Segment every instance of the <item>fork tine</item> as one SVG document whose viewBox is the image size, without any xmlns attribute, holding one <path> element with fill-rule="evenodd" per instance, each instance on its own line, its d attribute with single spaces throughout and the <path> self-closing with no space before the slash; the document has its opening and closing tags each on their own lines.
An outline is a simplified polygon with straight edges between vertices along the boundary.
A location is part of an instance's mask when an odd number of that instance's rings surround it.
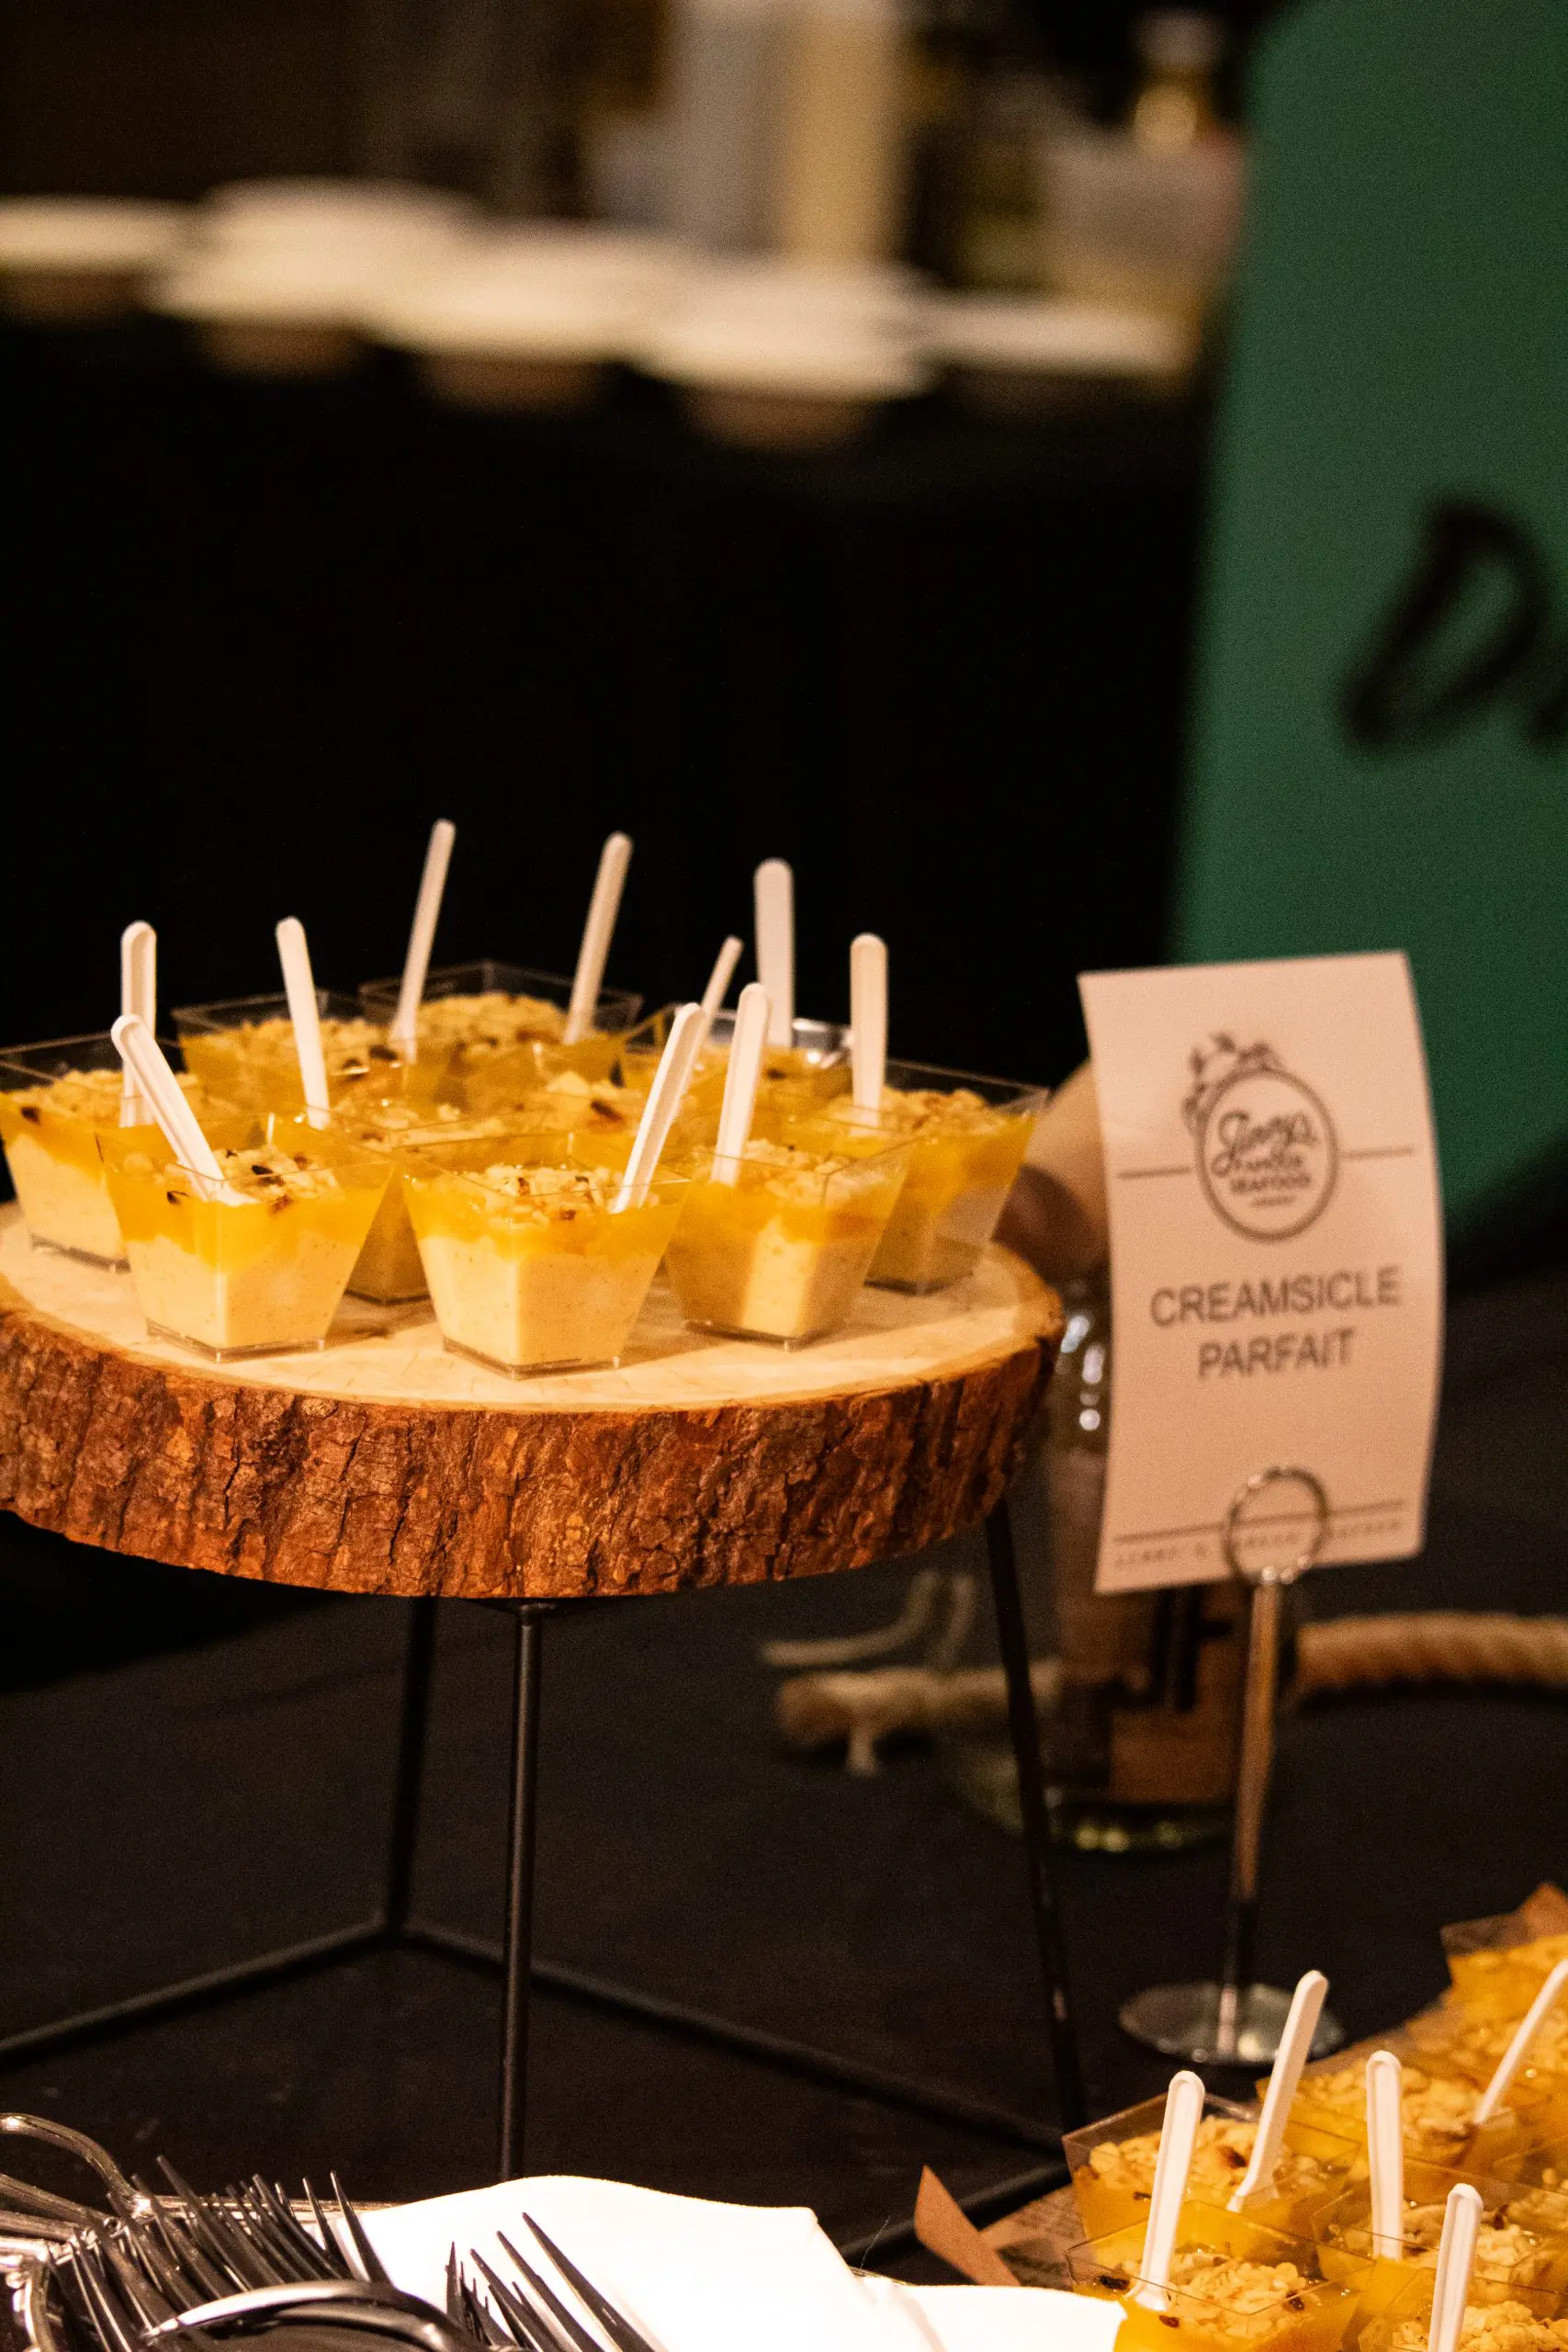
<svg viewBox="0 0 1568 2352">
<path fill-rule="evenodd" d="M 328 2217 L 307 2177 L 302 2183 L 305 2195 L 321 2234 L 325 2256 L 335 2264 L 334 2275 L 353 2279 L 359 2275 L 344 2250 L 342 2239 L 330 2224 Z"/>
<path fill-rule="evenodd" d="M 252 2249 L 221 2214 L 213 2200 L 201 2197 L 180 2176 L 165 2157 L 158 2157 L 158 2166 L 180 2200 L 186 2228 L 199 2240 L 209 2256 L 223 2266 L 241 2288 L 278 2283 L 270 2277 L 250 2275 L 258 2267 Z"/>
<path fill-rule="evenodd" d="M 390 2283 L 388 2273 L 364 2229 L 360 2218 L 334 2170 L 329 2174 L 330 2182 L 365 2278 L 381 2283 Z"/>
<path fill-rule="evenodd" d="M 602 2352 L 602 2347 L 556 2294 L 540 2274 L 531 2267 L 514 2245 L 498 2230 L 497 2242 L 514 2264 L 536 2298 L 543 2301 L 558 2327 L 579 2352 Z"/>
<path fill-rule="evenodd" d="M 486 2279 L 502 2314 L 518 2333 L 525 2352 L 571 2352 L 570 2344 L 543 2316 L 523 2301 L 511 2286 L 502 2280 L 482 2255 L 474 2248 L 469 2256 Z"/>
<path fill-rule="evenodd" d="M 558 2272 L 580 2296 L 617 2347 L 617 2352 L 655 2352 L 649 2341 L 601 2290 L 594 2286 L 525 2211 L 520 2216 Z"/>
</svg>

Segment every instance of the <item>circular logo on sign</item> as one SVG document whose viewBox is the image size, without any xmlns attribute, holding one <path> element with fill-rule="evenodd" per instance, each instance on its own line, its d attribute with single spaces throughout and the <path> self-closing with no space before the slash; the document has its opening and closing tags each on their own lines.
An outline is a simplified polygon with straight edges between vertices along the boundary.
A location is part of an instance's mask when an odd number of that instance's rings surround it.
<svg viewBox="0 0 1568 2352">
<path fill-rule="evenodd" d="M 1199 1176 L 1215 1212 L 1236 1231 L 1261 1240 L 1285 1240 L 1299 1235 L 1316 1221 L 1333 1194 L 1337 1177 L 1338 1149 L 1333 1125 L 1322 1102 L 1307 1085 L 1280 1067 L 1238 1069 L 1214 1088 L 1204 1102 L 1197 1135 Z"/>
</svg>

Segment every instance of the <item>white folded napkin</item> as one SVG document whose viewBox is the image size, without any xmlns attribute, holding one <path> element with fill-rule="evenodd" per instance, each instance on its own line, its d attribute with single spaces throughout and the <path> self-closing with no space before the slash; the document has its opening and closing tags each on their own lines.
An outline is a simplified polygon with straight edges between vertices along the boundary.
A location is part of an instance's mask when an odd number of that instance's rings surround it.
<svg viewBox="0 0 1568 2352">
<path fill-rule="evenodd" d="M 913 2312 L 885 2298 L 869 2296 L 807 2208 L 750 2208 L 677 2197 L 623 2184 L 559 2177 L 513 2182 L 364 2215 L 367 2233 L 396 2283 L 441 2306 L 449 2246 L 455 2243 L 462 2259 L 476 2246 L 505 2278 L 514 2268 L 495 2240 L 499 2230 L 555 2285 L 519 2217 L 531 2212 L 570 2259 L 663 2352 L 929 2352 L 931 2340 Z"/>
<path fill-rule="evenodd" d="M 862 2282 L 870 2296 L 891 2301 L 921 2326 L 928 2352 L 1111 2352 L 1123 2315 L 1119 2303 L 1045 2289 L 964 2286 L 918 2287 L 868 2278 Z"/>
<path fill-rule="evenodd" d="M 1122 2312 L 1116 2303 L 1032 2288 L 918 2288 L 852 2272 L 808 2209 L 739 2206 L 675 2196 L 620 2183 L 547 2176 L 364 2214 L 367 2233 L 396 2283 L 441 2307 L 449 2248 L 455 2244 L 465 2265 L 476 2247 L 506 2279 L 514 2268 L 496 2240 L 502 2233 L 558 2291 L 559 2282 L 520 2219 L 527 2211 L 660 2352 L 1111 2352 Z"/>
</svg>

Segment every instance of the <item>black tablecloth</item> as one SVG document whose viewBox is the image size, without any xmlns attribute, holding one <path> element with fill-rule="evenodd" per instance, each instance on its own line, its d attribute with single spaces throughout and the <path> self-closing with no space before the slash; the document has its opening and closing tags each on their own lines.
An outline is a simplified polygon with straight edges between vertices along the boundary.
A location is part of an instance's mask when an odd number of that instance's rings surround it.
<svg viewBox="0 0 1568 2352">
<path fill-rule="evenodd" d="M 306 920 L 321 979 L 344 986 L 399 964 L 425 827 L 444 812 L 462 829 L 438 960 L 485 953 L 570 969 L 600 838 L 625 825 L 638 847 L 611 977 L 659 999 L 697 989 L 725 930 L 750 931 L 750 867 L 770 853 L 796 862 L 801 1011 L 842 1012 L 850 934 L 879 928 L 894 954 L 896 1052 L 1054 1078 L 1077 1052 L 1077 969 L 1150 960 L 1159 952 L 1187 650 L 1201 421 L 1193 411 L 1135 411 L 1033 430 L 986 424 L 937 400 L 910 404 L 856 451 L 795 460 L 737 454 L 698 440 L 659 389 L 626 378 L 594 412 L 567 419 L 489 418 L 441 408 L 390 358 L 340 382 L 288 385 L 225 379 L 203 368 L 174 330 L 146 322 L 108 332 L 0 336 L 6 464 L 4 754 L 12 809 L 0 1032 L 19 1038 L 105 1024 L 114 1008 L 116 934 L 136 914 L 159 924 L 166 1004 L 276 986 L 271 925 L 285 911 Z"/>
</svg>

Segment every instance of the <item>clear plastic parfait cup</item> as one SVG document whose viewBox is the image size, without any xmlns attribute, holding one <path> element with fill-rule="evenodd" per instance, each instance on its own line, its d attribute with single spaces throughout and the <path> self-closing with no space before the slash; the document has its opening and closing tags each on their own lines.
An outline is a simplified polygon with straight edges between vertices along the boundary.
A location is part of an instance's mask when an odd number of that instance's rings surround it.
<svg viewBox="0 0 1568 2352">
<path fill-rule="evenodd" d="M 908 1169 L 909 1144 L 875 1129 L 844 1130 L 815 1118 L 760 1118 L 742 1158 L 726 1172 L 706 1154 L 694 1166 L 693 1185 L 668 1255 L 668 1274 L 687 1323 L 698 1329 L 793 1346 L 826 1337 L 848 1321 Z"/>
<path fill-rule="evenodd" d="M 290 1113 L 303 1108 L 303 1091 L 288 1000 L 281 992 L 175 1009 L 172 1016 L 188 1066 L 216 1095 L 259 1112 Z M 316 991 L 330 1096 L 334 1107 L 359 1102 L 376 1102 L 397 1093 L 416 1100 L 434 1100 L 444 1080 L 446 1057 L 435 1046 L 422 1048 L 412 1063 L 390 1042 L 386 1023 L 367 1014 L 355 999 L 322 989 Z"/>
<path fill-rule="evenodd" d="M 1434 2075 L 1470 2082 L 1479 2093 L 1489 2084 L 1513 2040 L 1519 2019 L 1473 2016 L 1457 2004 L 1446 2004 L 1413 2020 L 1404 2033 L 1419 2063 Z M 1508 2088 L 1508 2102 L 1529 2138 L 1549 2141 L 1568 2137 L 1568 2001 L 1560 2000 L 1538 2025 Z"/>
<path fill-rule="evenodd" d="M 1117 2340 L 1117 2352 L 1169 2352 L 1173 2345 L 1192 2352 L 1338 2352 L 1358 2307 L 1353 2284 L 1325 2279 L 1312 2245 L 1214 2209 L 1193 2206 L 1184 2210 L 1167 2288 L 1157 2293 L 1140 2278 L 1145 2230 L 1142 2222 L 1071 2248 L 1067 2260 L 1075 2292 L 1119 2301 L 1125 2314 Z"/>
<path fill-rule="evenodd" d="M 410 1152 L 401 1182 L 445 1347 L 515 1375 L 615 1364 L 625 1351 L 681 1212 L 685 1180 L 660 1170 L 642 1205 L 615 1209 L 621 1172 L 571 1157 L 569 1136 L 533 1135 L 508 1143 L 508 1156 L 479 1169 L 452 1170 L 433 1155 Z"/>
<path fill-rule="evenodd" d="M 1163 2095 L 1064 2136 L 1063 2146 L 1082 2224 L 1089 2237 L 1146 2220 L 1166 2104 Z M 1363 2153 L 1356 2140 L 1312 2132 L 1310 2148 L 1300 2144 L 1302 2135 L 1287 2121 L 1283 2145 L 1269 2186 L 1247 2202 L 1247 2218 L 1293 2235 L 1309 2236 L 1314 2215 L 1341 2193 Z M 1224 2208 L 1243 2180 L 1252 2155 L 1258 2126 L 1257 2111 L 1212 2096 L 1204 2100 L 1189 2179 L 1189 2201 Z"/>
<path fill-rule="evenodd" d="M 1494 2301 L 1477 2295 L 1473 2290 L 1468 2296 L 1458 2339 L 1459 2352 L 1568 2352 L 1568 2319 L 1544 2316 L 1515 2298 Z M 1424 2270 L 1409 2280 L 1383 2312 L 1366 2325 L 1360 2338 L 1361 2352 L 1427 2352 L 1432 2314 L 1435 2270 Z"/>
<path fill-rule="evenodd" d="M 0 1049 L 0 1133 L 17 1200 L 32 1242 L 99 1264 L 124 1265 L 125 1247 L 99 1143 L 102 1135 L 127 1136 L 153 1149 L 163 1139 L 154 1125 L 122 1128 L 123 1067 L 108 1035 L 92 1035 Z M 209 1141 L 242 1145 L 254 1129 L 254 1117 L 213 1098 L 192 1074 L 182 1072 L 179 1047 L 172 1043 L 164 1047 Z"/>
<path fill-rule="evenodd" d="M 884 1122 L 912 1141 L 909 1172 L 867 1278 L 874 1284 L 919 1294 L 942 1289 L 971 1272 L 993 1234 L 1046 1097 L 1043 1090 L 1012 1081 L 906 1062 L 888 1061 L 881 1106 Z M 829 1114 L 852 1120 L 859 1115 L 847 1097 L 833 1104 Z"/>
<path fill-rule="evenodd" d="M 386 1305 L 424 1298 L 428 1287 L 401 1179 L 412 1152 L 453 1170 L 481 1169 L 513 1155 L 513 1138 L 550 1125 L 546 1115 L 476 1116 L 453 1104 L 394 1098 L 379 1104 L 343 1106 L 333 1115 L 333 1127 L 352 1148 L 388 1159 L 391 1175 L 347 1284 L 351 1294 Z"/>
<path fill-rule="evenodd" d="M 768 1046 L 763 1058 L 758 1103 L 781 1113 L 791 1111 L 807 1112 L 818 1104 L 847 1091 L 851 1086 L 850 1032 L 847 1026 L 797 1016 L 794 1021 L 789 1046 Z M 710 1029 L 710 1047 L 728 1057 L 736 1018 L 734 1011 L 720 1011 Z"/>
<path fill-rule="evenodd" d="M 647 1016 L 619 1039 L 612 1074 L 623 1085 L 643 1092 L 650 1086 L 680 1006 L 671 1003 Z M 722 1101 L 728 1065 L 730 1015 L 725 1014 L 725 1035 L 716 1037 L 711 1031 L 697 1058 L 684 1096 L 683 1115 L 707 1120 L 715 1128 Z"/>
<path fill-rule="evenodd" d="M 619 1037 L 634 1024 L 643 1001 L 636 994 L 605 989 L 595 1001 L 589 1035 L 570 1046 L 563 1038 L 573 982 L 565 977 L 487 959 L 430 972 L 419 1010 L 417 1031 L 422 1061 L 427 1050 L 441 1057 L 454 1099 L 480 1116 L 513 1108 L 560 1071 L 570 1070 L 591 1080 L 604 1079 L 613 1069 Z M 372 1018 L 389 1024 L 395 1012 L 401 982 L 391 977 L 361 984 L 359 1002 Z"/>
<path fill-rule="evenodd" d="M 321 1347 L 392 1171 L 387 1157 L 367 1155 L 327 1129 L 313 1128 L 302 1115 L 273 1114 L 261 1123 L 260 1138 L 239 1150 L 217 1149 L 216 1158 L 233 1198 L 211 1197 L 201 1179 L 179 1164 L 161 1134 L 106 1134 L 102 1140 L 108 1181 L 139 1302 L 151 1330 L 182 1341 L 216 1360 Z"/>
<path fill-rule="evenodd" d="M 1374 2247 L 1370 2186 L 1364 2179 L 1348 2187 L 1316 2216 L 1313 2230 L 1325 2277 L 1358 2280 L 1357 2334 L 1385 2312 L 1421 2273 L 1436 2267 L 1448 2194 L 1462 2177 L 1445 2168 L 1412 2162 L 1405 2166 L 1405 2192 L 1401 2219 L 1402 2251 L 1398 2256 Z M 1543 2316 L 1561 2311 L 1568 2279 L 1568 2198 L 1466 2175 L 1485 2199 L 1478 2234 L 1469 2300 L 1474 2305 L 1514 2301 Z"/>
<path fill-rule="evenodd" d="M 1474 2122 L 1479 2093 L 1474 2083 L 1435 2074 L 1416 2062 L 1398 2038 L 1390 2042 L 1404 2059 L 1402 2103 L 1405 2158 L 1492 2177 L 1508 2177 L 1529 2137 L 1517 2113 L 1505 2107 L 1483 2126 Z M 1314 2133 L 1326 2132 L 1340 2138 L 1353 2135 L 1365 2143 L 1365 2063 L 1311 2066 L 1303 2074 L 1290 2118 L 1304 2146 L 1315 2145 Z"/>
<path fill-rule="evenodd" d="M 1442 1939 L 1456 2002 L 1473 2017 L 1517 2022 L 1523 2017 L 1555 1964 L 1568 1956 L 1568 1932 L 1528 1937 L 1514 1917 L 1461 1922 L 1444 1929 Z"/>
</svg>

